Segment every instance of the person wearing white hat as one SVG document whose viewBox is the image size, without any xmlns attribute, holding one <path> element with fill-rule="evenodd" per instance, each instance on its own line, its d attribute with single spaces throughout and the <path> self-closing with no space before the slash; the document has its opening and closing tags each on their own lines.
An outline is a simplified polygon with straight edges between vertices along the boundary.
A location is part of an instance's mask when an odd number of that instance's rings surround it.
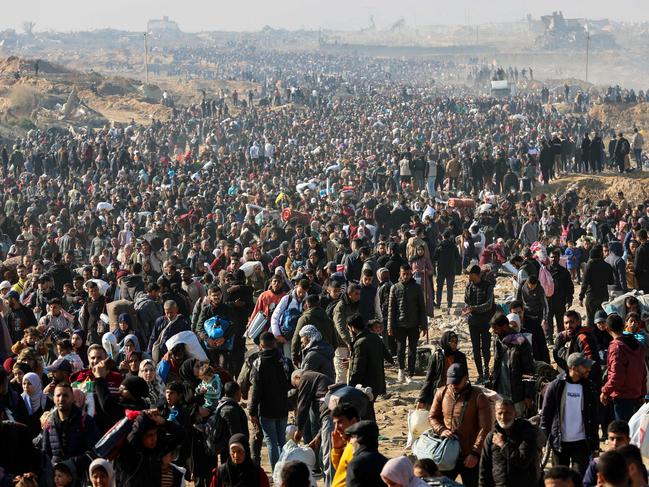
<svg viewBox="0 0 649 487">
<path fill-rule="evenodd" d="M 0 295 L 4 297 L 9 291 L 11 288 L 11 283 L 7 280 L 5 280 L 0 283 Z"/>
</svg>

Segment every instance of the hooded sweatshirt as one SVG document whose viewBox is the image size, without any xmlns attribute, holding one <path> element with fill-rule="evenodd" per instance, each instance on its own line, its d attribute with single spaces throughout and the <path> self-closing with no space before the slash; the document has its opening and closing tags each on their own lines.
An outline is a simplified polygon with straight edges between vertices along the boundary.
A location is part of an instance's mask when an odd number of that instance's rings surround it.
<svg viewBox="0 0 649 487">
<path fill-rule="evenodd" d="M 379 432 L 378 427 L 375 422 L 363 420 L 349 427 L 346 432 L 352 436 L 356 437 L 358 445 L 347 468 L 346 483 L 348 487 L 374 487 L 382 484 L 380 474 L 387 460 L 383 455 L 378 452 L 378 438 Z"/>
<path fill-rule="evenodd" d="M 631 335 L 623 335 L 612 340 L 609 346 L 607 361 L 608 372 L 607 381 L 602 388 L 601 392 L 606 396 L 615 399 L 630 399 L 637 400 L 644 396 L 646 392 L 645 348 Z"/>
</svg>

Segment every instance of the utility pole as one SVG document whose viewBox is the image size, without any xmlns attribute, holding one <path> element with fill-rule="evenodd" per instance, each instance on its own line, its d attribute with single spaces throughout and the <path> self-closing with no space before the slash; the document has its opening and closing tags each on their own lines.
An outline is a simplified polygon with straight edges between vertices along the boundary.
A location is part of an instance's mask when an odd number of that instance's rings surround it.
<svg viewBox="0 0 649 487">
<path fill-rule="evenodd" d="M 590 37 L 590 33 L 587 25 L 586 28 L 587 35 L 586 56 L 586 66 L 585 77 L 585 81 L 588 82 L 589 61 L 589 53 Z"/>
<path fill-rule="evenodd" d="M 144 53 L 145 75 L 145 83 L 147 87 L 149 83 L 149 79 L 148 58 L 148 49 L 147 38 L 147 34 L 145 31 L 144 36 Z"/>
</svg>

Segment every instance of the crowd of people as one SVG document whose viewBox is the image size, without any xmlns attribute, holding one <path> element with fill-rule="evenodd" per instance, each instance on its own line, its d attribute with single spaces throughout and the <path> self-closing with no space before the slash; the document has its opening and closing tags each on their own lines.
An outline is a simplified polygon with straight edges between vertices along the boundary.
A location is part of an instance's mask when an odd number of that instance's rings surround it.
<svg viewBox="0 0 649 487">
<path fill-rule="evenodd" d="M 359 63 L 350 58 L 301 53 L 298 62 L 254 52 L 256 79 L 278 107 L 265 107 L 255 92 L 203 97 L 191 106 L 174 106 L 171 120 L 96 129 L 34 130 L 2 148 L 0 328 L 0 486 L 176 486 L 247 487 L 275 485 L 304 487 L 319 479 L 328 487 L 454 485 L 458 476 L 466 486 L 583 485 L 646 485 L 646 472 L 630 439 L 628 422 L 644 401 L 646 390 L 646 307 L 637 291 L 649 292 L 649 207 L 646 201 L 628 201 L 622 193 L 580 201 L 575 190 L 546 195 L 540 186 L 568 171 L 629 171 L 631 154 L 642 171 L 643 143 L 639 128 L 631 141 L 618 133 L 605 151 L 601 135 L 612 130 L 584 114 L 562 114 L 542 103 L 540 92 L 523 93 L 505 100 L 461 93 L 442 94 L 425 83 L 425 75 L 441 65 L 420 65 L 421 80 L 410 83 L 386 74 L 382 61 Z M 460 307 L 471 344 L 461 344 L 459 333 L 445 330 L 429 360 L 414 409 L 429 411 L 430 439 L 458 445 L 450 464 L 428 456 L 384 458 L 374 404 L 389 393 L 386 375 L 393 366 L 398 385 L 417 381 L 420 341 Z M 510 299 L 495 295 L 495 282 L 507 273 L 516 279 Z M 461 276 L 468 278 L 463 303 L 453 299 Z M 551 452 L 553 467 L 543 472 L 543 446 Z M 604 439 L 612 450 L 595 459 Z M 542 374 L 547 378 L 543 391 L 536 387 Z M 576 301 L 586 309 L 584 317 L 574 309 Z M 604 305 L 619 295 L 617 308 Z M 328 76 L 314 74 L 323 65 Z"/>
</svg>

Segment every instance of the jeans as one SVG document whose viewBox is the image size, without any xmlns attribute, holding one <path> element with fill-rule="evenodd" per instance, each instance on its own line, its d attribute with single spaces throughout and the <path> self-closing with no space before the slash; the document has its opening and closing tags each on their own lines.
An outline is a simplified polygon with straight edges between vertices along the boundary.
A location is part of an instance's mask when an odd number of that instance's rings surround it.
<svg viewBox="0 0 649 487">
<path fill-rule="evenodd" d="M 349 359 L 350 355 L 349 349 L 345 346 L 340 347 L 336 347 L 334 358 L 335 376 L 336 374 L 335 380 L 337 384 L 343 383 L 347 382 L 348 375 L 349 363 L 343 363 L 343 359 Z"/>
<path fill-rule="evenodd" d="M 553 450 L 553 464 L 558 465 L 571 466 L 571 460 L 574 464 L 574 468 L 579 474 L 580 478 L 583 478 L 590 460 L 591 453 L 585 440 L 573 442 L 561 442 L 561 452 L 557 452 Z"/>
<path fill-rule="evenodd" d="M 397 357 L 399 369 L 404 371 L 405 367 L 406 341 L 408 348 L 408 373 L 410 376 L 414 375 L 415 369 L 417 347 L 419 335 L 419 328 L 415 327 L 409 328 L 397 327 L 394 329 L 394 333 L 397 343 Z"/>
<path fill-rule="evenodd" d="M 480 378 L 484 378 L 489 372 L 489 365 L 491 353 L 491 335 L 489 331 L 489 325 L 486 323 L 482 325 L 469 323 L 470 339 L 471 337 L 472 349 L 477 371 Z"/>
<path fill-rule="evenodd" d="M 642 168 L 642 149 L 635 149 L 633 150 L 634 154 L 634 158 L 636 162 L 637 167 L 640 171 Z"/>
<path fill-rule="evenodd" d="M 455 278 L 455 274 L 451 273 L 444 275 L 438 271 L 436 279 L 437 283 L 436 294 L 436 305 L 441 306 L 442 293 L 443 289 L 444 281 L 446 284 L 446 288 L 447 302 L 449 309 L 452 305 L 453 295 L 453 290 Z"/>
<path fill-rule="evenodd" d="M 479 462 L 473 469 L 469 469 L 464 466 L 465 456 L 460 455 L 454 469 L 448 472 L 440 472 L 445 476 L 454 481 L 460 474 L 462 482 L 462 485 L 469 487 L 478 487 L 479 483 Z"/>
<path fill-rule="evenodd" d="M 437 177 L 431 176 L 430 175 L 427 179 L 427 189 L 429 197 L 433 198 L 436 194 L 435 186 L 436 178 Z"/>
<path fill-rule="evenodd" d="M 617 398 L 612 400 L 613 414 L 614 419 L 617 420 L 628 422 L 633 415 L 638 410 L 641 405 L 641 400 Z"/>
<path fill-rule="evenodd" d="M 260 424 L 264 435 L 264 439 L 268 450 L 269 460 L 273 471 L 279 458 L 281 450 L 285 443 L 288 418 L 266 418 L 260 417 Z"/>
<path fill-rule="evenodd" d="M 324 476 L 325 487 L 330 487 L 332 482 L 335 471 L 331 462 L 331 452 L 332 450 L 331 435 L 333 431 L 333 422 L 331 416 L 327 415 L 322 421 L 321 430 L 321 443 L 320 450 Z"/>
</svg>

